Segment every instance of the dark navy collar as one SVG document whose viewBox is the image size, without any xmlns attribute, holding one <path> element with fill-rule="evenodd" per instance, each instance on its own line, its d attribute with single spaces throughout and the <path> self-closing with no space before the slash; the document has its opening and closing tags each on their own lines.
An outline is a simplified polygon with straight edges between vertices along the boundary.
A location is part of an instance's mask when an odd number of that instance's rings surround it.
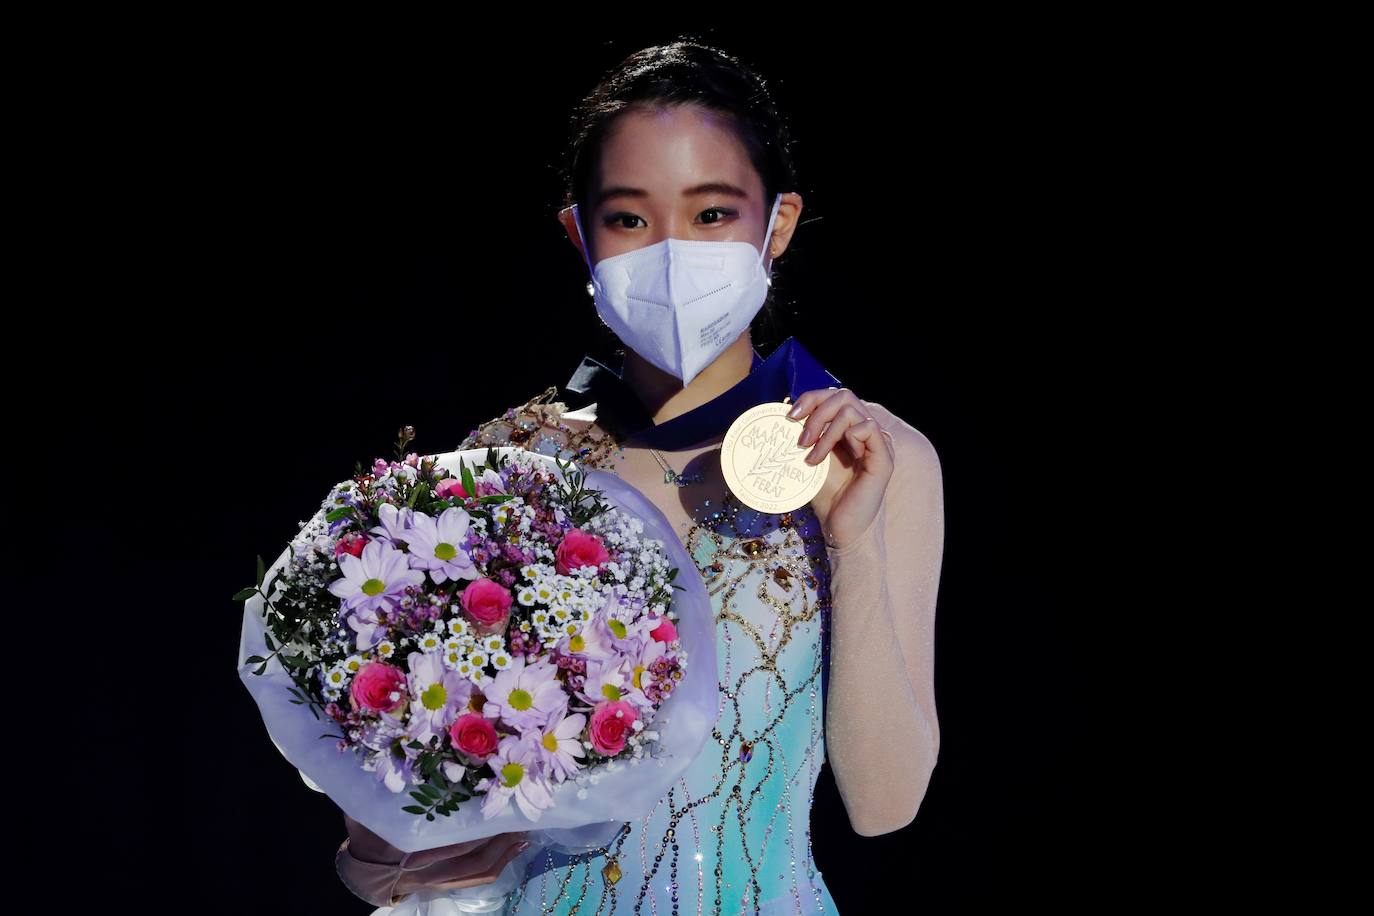
<svg viewBox="0 0 1374 916">
<path fill-rule="evenodd" d="M 672 450 L 689 448 L 722 436 L 741 413 L 763 402 L 779 402 L 788 396 L 794 401 L 802 392 L 816 388 L 839 387 L 841 383 L 818 362 L 794 337 L 789 337 L 765 359 L 754 349 L 749 376 L 708 402 L 661 424 L 655 424 L 639 399 L 622 377 L 623 367 L 618 371 L 586 355 L 561 392 L 561 400 L 583 406 L 595 401 L 597 423 L 626 445 Z"/>
</svg>

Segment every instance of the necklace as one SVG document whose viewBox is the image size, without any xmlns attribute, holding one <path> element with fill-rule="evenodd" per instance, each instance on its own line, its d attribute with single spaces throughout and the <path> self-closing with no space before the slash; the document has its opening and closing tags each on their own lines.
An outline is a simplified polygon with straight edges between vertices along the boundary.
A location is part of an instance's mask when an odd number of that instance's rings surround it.
<svg viewBox="0 0 1374 916">
<path fill-rule="evenodd" d="M 681 475 L 670 467 L 659 452 L 652 448 L 648 449 L 664 470 L 664 484 L 675 485 L 680 487 L 699 482 L 703 479 L 700 472 L 689 476 Z"/>
</svg>

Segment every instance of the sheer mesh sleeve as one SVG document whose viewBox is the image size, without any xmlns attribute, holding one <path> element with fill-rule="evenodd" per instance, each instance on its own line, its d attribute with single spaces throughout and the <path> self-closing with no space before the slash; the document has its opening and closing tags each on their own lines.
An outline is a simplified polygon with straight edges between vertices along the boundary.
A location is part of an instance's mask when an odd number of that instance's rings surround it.
<svg viewBox="0 0 1374 916">
<path fill-rule="evenodd" d="M 336 870 L 341 881 L 351 893 L 368 903 L 378 907 L 394 906 L 410 894 L 395 896 L 395 887 L 402 874 L 400 863 L 375 863 L 355 858 L 350 847 L 350 839 L 345 839 L 336 854 Z"/>
<path fill-rule="evenodd" d="M 921 433 L 875 403 L 867 402 L 877 420 L 893 434 L 896 466 L 883 503 L 872 525 L 851 543 L 826 547 L 831 565 L 832 631 L 831 682 L 826 712 L 826 752 L 854 830 L 863 835 L 876 835 L 900 829 L 913 821 L 923 800 L 938 756 L 939 728 L 934 696 L 934 621 L 944 541 L 943 488 L 939 459 L 930 441 Z"/>
</svg>

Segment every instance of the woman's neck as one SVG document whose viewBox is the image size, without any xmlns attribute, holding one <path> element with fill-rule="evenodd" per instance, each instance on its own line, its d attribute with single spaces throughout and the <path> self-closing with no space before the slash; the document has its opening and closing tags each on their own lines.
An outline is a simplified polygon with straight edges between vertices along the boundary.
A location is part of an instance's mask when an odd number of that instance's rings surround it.
<svg viewBox="0 0 1374 916">
<path fill-rule="evenodd" d="M 690 384 L 684 387 L 680 378 L 664 372 L 627 347 L 622 377 L 644 406 L 656 425 L 660 425 L 716 398 L 749 376 L 753 365 L 753 349 L 750 334 L 747 329 L 708 366 L 695 376 Z"/>
</svg>

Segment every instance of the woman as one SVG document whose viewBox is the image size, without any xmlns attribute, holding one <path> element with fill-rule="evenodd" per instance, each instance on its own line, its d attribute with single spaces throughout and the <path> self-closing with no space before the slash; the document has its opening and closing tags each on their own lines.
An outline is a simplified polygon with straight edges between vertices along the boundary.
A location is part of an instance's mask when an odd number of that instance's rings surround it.
<svg viewBox="0 0 1374 916">
<path fill-rule="evenodd" d="M 716 611 L 721 709 L 711 741 L 650 816 L 617 827 L 599 846 L 523 851 L 520 833 L 405 856 L 351 819 L 338 862 L 343 882 L 368 901 L 384 905 L 421 889 L 463 887 L 490 882 L 513 859 L 523 879 L 510 898 L 510 913 L 712 912 L 807 913 L 837 910 L 810 852 L 810 798 L 822 759 L 829 760 L 854 831 L 867 837 L 898 830 L 912 821 L 924 796 L 938 755 L 939 729 L 933 695 L 933 623 L 943 545 L 943 495 L 940 462 L 928 438 L 884 408 L 842 387 L 791 337 L 765 359 L 753 346 L 750 326 L 767 299 L 772 261 L 786 251 L 801 212 L 784 129 L 759 78 L 716 49 L 682 41 L 634 53 L 585 100 L 568 170 L 570 203 L 558 216 L 590 271 L 597 312 L 626 346 L 619 372 L 587 356 L 556 400 L 557 386 L 473 430 L 459 449 L 512 443 L 615 473 L 639 487 L 669 518 L 699 565 Z M 811 448 L 810 462 L 832 455 L 826 483 L 809 505 L 781 516 L 756 512 L 737 500 L 721 478 L 719 447 L 727 427 L 744 409 L 789 397 L 795 402 L 799 446 Z M 681 244 L 747 242 L 749 247 Z"/>
</svg>

